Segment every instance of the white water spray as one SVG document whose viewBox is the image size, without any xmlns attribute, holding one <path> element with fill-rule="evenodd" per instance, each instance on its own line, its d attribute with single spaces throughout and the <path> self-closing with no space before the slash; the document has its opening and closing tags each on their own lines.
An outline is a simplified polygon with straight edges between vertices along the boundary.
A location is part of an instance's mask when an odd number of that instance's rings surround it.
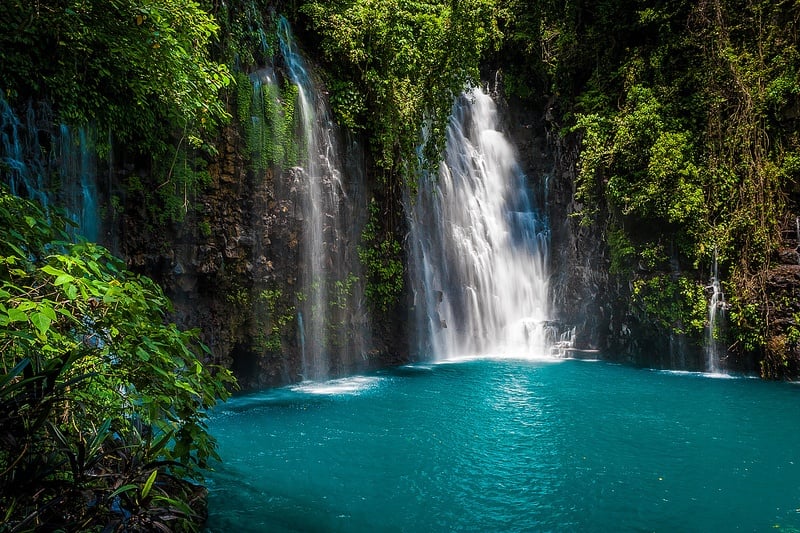
<svg viewBox="0 0 800 533">
<path fill-rule="evenodd" d="M 327 378 L 338 373 L 337 365 L 345 368 L 364 351 L 363 343 L 366 321 L 356 309 L 361 290 L 356 282 L 359 278 L 354 249 L 359 228 L 347 223 L 355 200 L 349 198 L 342 181 L 342 164 L 334 134 L 335 128 L 325 100 L 312 77 L 310 69 L 298 48 L 286 18 L 278 17 L 278 39 L 289 79 L 297 89 L 297 108 L 299 112 L 297 130 L 302 167 L 294 169 L 298 202 L 303 223 L 302 246 L 302 316 L 305 320 L 302 359 L 302 374 L 306 379 L 317 380 Z"/>
<path fill-rule="evenodd" d="M 711 282 L 708 288 L 711 290 L 711 297 L 709 301 L 708 312 L 708 326 L 706 336 L 706 370 L 710 373 L 720 373 L 720 361 L 719 344 L 714 336 L 719 318 L 724 316 L 726 306 L 724 296 L 718 276 L 718 267 L 717 252 L 715 248 L 712 269 Z"/>
<path fill-rule="evenodd" d="M 61 204 L 67 206 L 70 216 L 77 225 L 77 233 L 81 235 L 90 241 L 97 242 L 100 237 L 101 220 L 98 203 L 96 152 L 93 133 L 84 128 L 79 128 L 74 135 L 71 127 L 61 124 L 58 142 L 57 155 L 59 162 L 58 168 L 61 175 L 62 189 L 59 195 Z"/>
<path fill-rule="evenodd" d="M 102 238 L 99 194 L 97 183 L 97 161 L 94 131 L 89 127 L 73 128 L 62 124 L 56 132 L 50 129 L 51 113 L 45 104 L 34 109 L 32 104 L 28 105 L 24 122 L 19 119 L 0 93 L 0 180 L 7 184 L 12 194 L 29 198 L 38 202 L 47 210 L 52 206 L 61 206 L 76 224 L 73 236 L 80 235 L 90 241 L 98 241 Z M 48 144 L 40 144 L 40 137 L 48 137 Z"/>
<path fill-rule="evenodd" d="M 499 130 L 497 110 L 492 98 L 479 89 L 474 89 L 461 96 L 454 106 L 447 134 L 445 161 L 440 166 L 437 180 L 421 177 L 415 200 L 407 199 L 411 232 L 418 331 L 422 334 L 420 349 L 440 358 L 479 354 L 525 357 L 546 355 L 552 341 L 549 328 L 548 277 L 549 229 L 542 205 L 538 205 L 527 177 L 519 169 L 513 147 Z"/>
</svg>

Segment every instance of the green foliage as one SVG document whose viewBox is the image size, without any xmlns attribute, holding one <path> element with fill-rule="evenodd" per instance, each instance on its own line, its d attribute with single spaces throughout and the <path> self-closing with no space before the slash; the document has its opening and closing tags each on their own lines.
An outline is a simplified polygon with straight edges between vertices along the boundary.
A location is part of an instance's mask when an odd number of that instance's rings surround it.
<svg viewBox="0 0 800 533">
<path fill-rule="evenodd" d="M 379 230 L 379 220 L 380 214 L 377 204 L 373 198 L 370 204 L 370 219 L 363 229 L 361 237 L 361 243 L 358 248 L 359 258 L 366 272 L 366 280 L 365 293 L 371 305 L 384 312 L 394 308 L 398 301 L 404 286 L 404 268 L 402 258 L 402 246 L 393 235 L 386 235 Z"/>
<path fill-rule="evenodd" d="M 206 168 L 207 164 L 205 159 L 201 157 L 192 157 L 179 147 L 176 151 L 169 167 L 162 169 L 160 165 L 156 166 L 156 176 L 164 176 L 164 181 L 158 184 L 155 191 L 158 201 L 150 201 L 146 204 L 151 212 L 151 219 L 161 224 L 182 222 L 187 213 L 196 209 L 195 200 L 202 191 L 211 184 L 212 179 L 210 174 Z"/>
<path fill-rule="evenodd" d="M 681 334 L 687 334 L 698 338 L 703 334 L 707 317 L 707 302 L 703 285 L 683 276 L 657 275 L 649 278 L 635 280 L 633 287 L 634 305 L 638 312 L 656 323 L 666 332 Z"/>
<path fill-rule="evenodd" d="M 296 315 L 296 310 L 293 305 L 289 305 L 283 293 L 280 289 L 265 289 L 258 294 L 257 302 L 266 308 L 265 325 L 261 336 L 257 339 L 257 343 L 265 351 L 276 353 L 281 351 L 282 347 L 282 335 L 287 327 L 293 323 Z"/>
<path fill-rule="evenodd" d="M 584 133 L 579 173 L 577 179 L 577 195 L 587 206 L 586 218 L 596 214 L 603 198 L 618 215 L 640 221 L 645 221 L 687 230 L 687 238 L 703 236 L 704 197 L 697 166 L 693 160 L 695 152 L 690 132 L 672 131 L 669 126 L 670 116 L 649 88 L 636 85 L 628 90 L 626 103 L 620 111 L 607 118 L 594 114 L 577 116 L 577 129 Z M 691 254 L 696 241 L 691 240 L 687 252 Z"/>
<path fill-rule="evenodd" d="M 789 370 L 790 363 L 787 337 L 781 334 L 769 337 L 766 341 L 764 357 L 760 362 L 760 373 L 762 378 L 767 379 L 782 379 L 791 378 L 792 374 Z"/>
<path fill-rule="evenodd" d="M 198 225 L 198 229 L 202 237 L 209 238 L 212 234 L 212 230 L 210 222 L 206 220 L 202 220 Z"/>
<path fill-rule="evenodd" d="M 244 132 L 247 152 L 256 170 L 264 171 L 271 167 L 286 168 L 299 164 L 300 149 L 296 135 L 296 112 L 298 88 L 287 80 L 280 89 L 275 81 L 255 81 L 248 75 L 238 72 L 236 76 L 237 94 L 237 114 L 240 126 Z"/>
<path fill-rule="evenodd" d="M 149 184 L 150 178 L 133 175 L 129 176 L 127 182 L 128 204 L 134 203 L 142 206 L 150 222 L 162 226 L 168 224 L 182 222 L 188 213 L 197 210 L 196 199 L 212 181 L 205 158 L 194 156 L 180 146 L 175 149 L 170 148 L 172 159 L 158 161 L 154 169 L 155 176 L 161 176 L 162 181 L 154 185 Z"/>
<path fill-rule="evenodd" d="M 211 49 L 219 28 L 213 17 L 194 1 L 172 0 L 1 0 L 0 5 L 9 15 L 0 38 L 3 60 L 0 65 L 0 91 L 4 92 L 13 106 L 20 110 L 30 101 L 47 101 L 56 115 L 36 118 L 48 124 L 42 131 L 47 131 L 51 122 L 89 128 L 102 133 L 96 147 L 99 156 L 105 158 L 113 148 L 115 158 L 135 162 L 138 170 L 151 164 L 142 188 L 141 202 L 135 200 L 136 207 L 145 206 L 151 224 L 160 226 L 181 220 L 193 208 L 193 196 L 210 178 L 197 152 L 216 154 L 214 144 L 219 126 L 230 119 L 220 93 L 231 82 L 227 67 L 211 58 Z"/>
<path fill-rule="evenodd" d="M 694 3 L 683 0 L 646 6 L 632 0 L 613 2 L 600 1 L 544 3 L 528 14 L 514 1 L 507 2 L 509 26 L 521 34 L 540 37 L 530 53 L 539 55 L 562 113 L 554 119 L 565 135 L 577 133 L 581 148 L 576 193 L 583 224 L 604 223 L 625 232 L 625 238 L 614 231 L 608 233 L 614 269 L 630 261 L 630 242 L 640 263 L 652 268 L 663 268 L 665 254 L 686 269 L 700 269 L 710 264 L 716 249 L 722 274 L 731 281 L 728 296 L 739 302 L 732 314 L 733 336 L 739 340 L 736 346 L 749 351 L 763 349 L 770 337 L 767 316 L 755 317 L 769 309 L 763 276 L 781 239 L 779 222 L 786 217 L 787 197 L 798 203 L 797 114 L 800 91 L 800 56 L 796 31 L 790 29 L 800 14 L 797 3 L 760 0 L 713 1 Z M 656 252 L 668 242 L 669 253 Z"/>
<path fill-rule="evenodd" d="M 342 280 L 336 280 L 332 285 L 332 289 L 329 296 L 329 305 L 343 311 L 348 309 L 350 300 L 353 294 L 354 288 L 359 281 L 359 277 L 351 272 Z"/>
<path fill-rule="evenodd" d="M 632 262 L 636 256 L 636 250 L 624 231 L 617 229 L 608 233 L 608 241 L 611 258 L 610 271 L 613 274 L 622 274 L 631 270 Z"/>
<path fill-rule="evenodd" d="M 274 53 L 277 48 L 277 35 L 270 30 L 269 18 L 264 15 L 275 9 L 275 3 L 271 0 L 255 0 L 228 2 L 205 0 L 204 4 L 208 5 L 209 11 L 213 12 L 220 27 L 220 40 L 218 57 L 225 63 L 246 69 L 252 66 L 269 64 Z"/>
<path fill-rule="evenodd" d="M 341 80 L 335 79 L 330 82 L 329 88 L 331 93 L 330 104 L 340 124 L 352 131 L 358 131 L 365 129 L 367 107 L 364 93 L 360 91 L 352 80 Z"/>
<path fill-rule="evenodd" d="M 226 67 L 210 59 L 208 48 L 218 29 L 214 19 L 194 1 L 172 0 L 46 0 L 31 2 L 24 0 L 3 0 L 4 12 L 8 14 L 0 40 L 4 60 L 0 66 L 1 89 L 12 99 L 22 103 L 29 98 L 49 98 L 63 123 L 75 125 L 95 124 L 100 131 L 111 131 L 116 139 L 138 142 L 143 153 L 161 153 L 171 131 L 163 125 L 169 125 L 195 147 L 204 144 L 203 134 L 228 118 L 219 93 L 230 81 Z"/>
<path fill-rule="evenodd" d="M 0 190 L 0 402 L 0 506 L 7 511 L 6 522 L 14 527 L 84 529 L 122 522 L 121 508 L 130 513 L 129 528 L 189 528 L 194 515 L 188 504 L 193 490 L 182 478 L 201 478 L 210 458 L 217 458 L 214 439 L 206 432 L 205 411 L 227 395 L 226 385 L 233 381 L 228 371 L 205 366 L 199 358 L 207 354 L 195 331 L 183 331 L 163 320 L 171 304 L 152 281 L 125 271 L 123 263 L 101 247 L 90 243 L 71 244 L 64 241 L 63 223 L 52 213 L 50 224 L 40 207 Z"/>
<path fill-rule="evenodd" d="M 552 67 L 553 53 L 553 45 L 559 33 L 543 25 L 543 18 L 545 3 L 540 2 L 532 3 L 525 0 L 502 0 L 495 3 L 494 14 L 497 30 L 494 56 L 490 55 L 492 63 L 496 63 L 502 70 L 504 90 L 507 95 L 518 97 L 531 102 L 541 102 L 546 96 L 549 88 L 548 69 Z M 501 34 L 503 39 L 497 39 Z"/>
<path fill-rule="evenodd" d="M 499 35 L 494 22 L 494 0 L 464 0 L 452 3 L 425 1 L 376 0 L 367 2 L 351 0 L 314 1 L 305 4 L 301 9 L 310 19 L 313 27 L 322 37 L 322 50 L 332 79 L 329 85 L 333 110 L 340 124 L 365 126 L 377 153 L 377 162 L 389 178 L 407 171 L 416 172 L 416 165 L 407 166 L 407 162 L 416 160 L 416 148 L 420 143 L 420 129 L 425 122 L 429 124 L 427 153 L 430 164 L 437 164 L 453 96 L 461 92 L 468 81 L 478 81 L 478 64 L 482 54 Z"/>
</svg>

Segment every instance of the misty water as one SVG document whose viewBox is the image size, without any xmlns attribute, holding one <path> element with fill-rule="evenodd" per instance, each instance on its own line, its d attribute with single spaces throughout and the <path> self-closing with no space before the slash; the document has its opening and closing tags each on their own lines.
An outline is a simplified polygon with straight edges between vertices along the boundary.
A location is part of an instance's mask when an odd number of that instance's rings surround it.
<svg viewBox="0 0 800 533">
<path fill-rule="evenodd" d="M 535 360 L 478 358 L 409 366 L 333 381 L 303 384 L 238 396 L 214 411 L 210 425 L 225 460 L 209 478 L 209 531 L 734 531 L 794 530 L 800 526 L 800 415 L 797 385 L 715 375 L 646 370 L 595 362 L 549 359 Z"/>
</svg>

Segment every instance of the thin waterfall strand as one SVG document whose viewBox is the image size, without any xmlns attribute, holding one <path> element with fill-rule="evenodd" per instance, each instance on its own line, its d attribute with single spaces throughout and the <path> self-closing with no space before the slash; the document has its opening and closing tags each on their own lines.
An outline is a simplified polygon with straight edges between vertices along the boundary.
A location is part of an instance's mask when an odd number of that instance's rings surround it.
<svg viewBox="0 0 800 533">
<path fill-rule="evenodd" d="M 64 208 L 68 216 L 76 223 L 75 236 L 79 235 L 90 241 L 99 241 L 102 236 L 102 224 L 98 184 L 97 161 L 94 132 L 90 127 L 72 128 L 63 124 L 55 131 L 50 128 L 51 112 L 45 105 L 36 109 L 29 103 L 24 122 L 20 120 L 0 93 L 0 161 L 4 170 L 0 173 L 0 177 L 8 186 L 12 194 L 29 198 L 38 202 L 47 210 L 54 205 Z M 40 138 L 43 134 L 48 139 L 48 143 L 40 143 Z M 58 180 L 51 179 L 58 174 Z"/>
<path fill-rule="evenodd" d="M 302 378 L 315 380 L 323 379 L 335 374 L 337 365 L 347 366 L 349 360 L 363 352 L 363 320 L 356 324 L 354 295 L 361 290 L 345 295 L 330 293 L 332 288 L 340 287 L 353 277 L 359 278 L 350 243 L 355 242 L 345 222 L 353 203 L 346 193 L 342 181 L 341 160 L 334 137 L 335 127 L 328 111 L 327 104 L 314 83 L 310 69 L 298 48 L 286 18 L 278 17 L 278 39 L 289 79 L 296 86 L 300 122 L 298 132 L 298 141 L 301 146 L 302 169 L 298 168 L 294 174 L 298 180 L 298 189 L 302 191 L 299 201 L 304 228 L 302 249 L 303 277 L 302 290 L 304 299 L 302 313 L 305 320 L 305 344 L 302 363 Z"/>
<path fill-rule="evenodd" d="M 706 370 L 711 373 L 717 373 L 721 372 L 720 361 L 719 344 L 715 336 L 719 318 L 724 317 L 725 307 L 726 307 L 724 295 L 721 286 L 718 275 L 718 269 L 717 252 L 715 248 L 712 269 L 711 281 L 709 287 L 711 291 L 708 308 L 708 326 L 706 334 Z"/>
</svg>

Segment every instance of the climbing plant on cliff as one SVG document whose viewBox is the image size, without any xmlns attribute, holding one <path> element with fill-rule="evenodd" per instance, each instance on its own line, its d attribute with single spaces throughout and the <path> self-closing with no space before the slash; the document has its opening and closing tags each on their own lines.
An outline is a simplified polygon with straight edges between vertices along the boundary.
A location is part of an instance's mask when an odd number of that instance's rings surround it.
<svg viewBox="0 0 800 533">
<path fill-rule="evenodd" d="M 368 282 L 366 286 L 366 295 L 373 309 L 378 310 L 384 313 L 392 309 L 398 302 L 404 286 L 404 268 L 401 258 L 401 243 L 392 235 L 381 235 L 378 222 L 380 217 L 379 209 L 376 201 L 372 199 L 369 205 L 370 217 L 362 232 L 361 241 L 358 247 L 359 259 L 364 267 Z"/>
<path fill-rule="evenodd" d="M 0 47 L 3 57 L 0 67 L 0 88 L 12 104 L 21 104 L 30 99 L 46 99 L 52 103 L 61 121 L 75 126 L 93 123 L 101 132 L 110 131 L 116 139 L 129 143 L 134 142 L 143 153 L 163 153 L 172 134 L 197 147 L 204 143 L 203 133 L 228 118 L 225 107 L 219 96 L 220 89 L 229 83 L 228 68 L 210 58 L 209 46 L 218 29 L 216 21 L 193 0 L 1 0 L 0 9 L 4 14 L 4 31 L 0 33 Z"/>
<path fill-rule="evenodd" d="M 4 187 L 0 191 L 0 508 L 1 530 L 87 530 L 105 527 L 115 530 L 184 530 L 197 518 L 193 505 L 196 489 L 187 479 L 199 479 L 210 458 L 216 458 L 214 439 L 207 433 L 204 411 L 229 394 L 230 372 L 205 366 L 202 359 L 206 351 L 193 331 L 182 331 L 164 321 L 171 304 L 151 280 L 126 272 L 123 263 L 101 247 L 90 243 L 66 243 L 63 222 L 55 213 L 46 214 L 31 202 L 12 196 Z"/>
<path fill-rule="evenodd" d="M 479 80 L 478 66 L 483 53 L 499 35 L 494 18 L 495 0 L 465 0 L 454 2 L 381 0 L 371 1 L 335 0 L 307 2 L 301 9 L 310 17 L 312 26 L 322 37 L 322 51 L 330 75 L 331 101 L 334 112 L 343 124 L 353 129 L 365 128 L 371 138 L 380 165 L 389 185 L 406 170 L 415 173 L 417 165 L 407 163 L 416 161 L 415 149 L 421 143 L 420 130 L 426 123 L 430 141 L 427 145 L 430 163 L 437 163 L 453 98 L 461 92 L 467 82 Z"/>
<path fill-rule="evenodd" d="M 547 68 L 564 112 L 560 118 L 580 137 L 582 147 L 577 187 L 583 221 L 609 226 L 609 243 L 617 271 L 627 263 L 628 274 L 648 279 L 668 270 L 701 286 L 707 281 L 712 261 L 718 260 L 732 308 L 731 345 L 742 350 L 765 349 L 769 343 L 769 308 L 765 280 L 781 238 L 781 224 L 786 214 L 787 201 L 797 197 L 798 171 L 796 113 L 800 91 L 800 65 L 795 27 L 800 11 L 795 3 L 754 0 L 722 1 L 712 0 L 697 3 L 677 2 L 645 7 L 635 2 L 565 2 L 561 7 L 544 5 L 541 50 L 548 49 Z M 696 309 L 693 302 L 685 299 L 675 309 Z M 674 291 L 678 299 L 698 292 Z M 688 314 L 680 322 L 689 323 Z"/>
</svg>

